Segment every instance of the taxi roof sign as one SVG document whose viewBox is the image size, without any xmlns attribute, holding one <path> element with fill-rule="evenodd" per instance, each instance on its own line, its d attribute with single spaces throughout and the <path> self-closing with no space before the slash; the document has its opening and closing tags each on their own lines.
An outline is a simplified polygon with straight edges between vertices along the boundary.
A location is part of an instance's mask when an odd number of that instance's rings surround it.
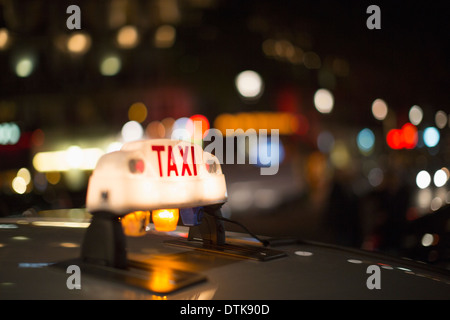
<svg viewBox="0 0 450 320">
<path fill-rule="evenodd" d="M 231 221 L 222 216 L 221 208 L 227 199 L 226 183 L 218 159 L 210 153 L 206 152 L 199 146 L 188 142 L 164 139 L 156 139 L 131 142 L 124 145 L 121 150 L 104 155 L 99 160 L 90 178 L 87 192 L 86 207 L 92 215 L 92 221 L 86 232 L 81 252 L 81 259 L 90 264 L 111 266 L 120 269 L 126 269 L 129 263 L 126 252 L 126 241 L 121 221 L 127 214 L 143 211 L 143 226 L 147 223 L 147 212 L 151 211 L 155 230 L 164 231 L 175 230 L 180 215 L 184 224 L 190 227 L 188 237 L 185 241 L 167 241 L 168 244 L 192 249 L 203 250 L 240 257 L 268 260 L 284 256 L 284 253 L 262 247 L 249 248 L 226 244 L 226 239 L 224 221 Z"/>
<path fill-rule="evenodd" d="M 107 211 L 120 216 L 138 210 L 148 210 L 170 208 L 187 208 L 224 203 L 227 199 L 226 182 L 218 159 L 213 155 L 202 150 L 201 146 L 184 141 L 165 139 L 135 141 L 124 144 L 121 150 L 103 155 L 99 160 L 89 180 L 86 203 L 87 208 L 91 213 L 99 211 Z"/>
</svg>

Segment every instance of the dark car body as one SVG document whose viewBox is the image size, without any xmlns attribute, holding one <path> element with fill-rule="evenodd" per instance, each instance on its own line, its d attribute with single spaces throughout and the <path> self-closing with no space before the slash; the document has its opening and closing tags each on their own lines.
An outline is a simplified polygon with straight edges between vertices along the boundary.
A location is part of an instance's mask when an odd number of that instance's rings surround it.
<svg viewBox="0 0 450 320">
<path fill-rule="evenodd" d="M 37 217 L 4 218 L 0 220 L 0 299 L 162 299 L 277 300 L 321 299 L 450 299 L 450 276 L 448 270 L 434 267 L 408 259 L 400 259 L 384 255 L 326 244 L 287 239 L 276 241 L 265 248 L 257 241 L 245 234 L 227 232 L 227 243 L 242 248 L 271 251 L 275 255 L 269 259 L 256 259 L 250 255 L 244 258 L 234 255 L 232 251 L 215 252 L 204 248 L 186 247 L 177 245 L 186 241 L 188 228 L 180 225 L 175 232 L 157 232 L 151 229 L 142 237 L 127 237 L 127 256 L 131 265 L 124 270 L 86 264 L 79 259 L 81 246 L 85 232 L 90 220 L 88 214 L 81 218 L 70 218 L 70 210 L 61 216 L 43 215 Z M 69 265 L 79 266 L 79 289 L 71 285 L 74 274 Z"/>
</svg>

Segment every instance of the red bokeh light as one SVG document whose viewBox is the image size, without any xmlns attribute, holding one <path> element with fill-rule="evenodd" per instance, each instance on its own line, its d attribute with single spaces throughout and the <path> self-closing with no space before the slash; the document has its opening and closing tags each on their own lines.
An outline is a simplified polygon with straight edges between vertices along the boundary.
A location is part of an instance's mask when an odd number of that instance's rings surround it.
<svg viewBox="0 0 450 320">
<path fill-rule="evenodd" d="M 406 123 L 402 128 L 402 132 L 404 148 L 408 149 L 412 149 L 416 147 L 418 140 L 418 136 L 417 129 L 414 125 L 410 123 Z"/>
<path fill-rule="evenodd" d="M 197 121 L 201 122 L 201 130 L 201 135 L 203 139 L 205 136 L 206 131 L 210 129 L 210 125 L 209 121 L 205 116 L 200 114 L 196 114 L 188 118 L 193 122 L 188 124 L 187 129 L 189 131 L 193 134 L 194 134 L 194 127 L 195 129 L 195 130 L 200 129 L 200 128 L 196 127 L 195 127 L 194 123 Z"/>
<path fill-rule="evenodd" d="M 410 123 L 406 123 L 401 129 L 391 129 L 388 133 L 386 137 L 386 141 L 389 147 L 396 150 L 403 149 L 412 149 L 416 147 L 418 140 L 418 136 L 417 129 L 414 125 Z"/>
</svg>

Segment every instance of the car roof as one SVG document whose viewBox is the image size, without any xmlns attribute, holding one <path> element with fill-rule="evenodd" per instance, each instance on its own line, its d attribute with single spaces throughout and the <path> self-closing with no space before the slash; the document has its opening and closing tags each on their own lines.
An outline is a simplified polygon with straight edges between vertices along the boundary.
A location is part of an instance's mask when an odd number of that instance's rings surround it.
<svg viewBox="0 0 450 320">
<path fill-rule="evenodd" d="M 129 280 L 137 275 L 107 275 L 108 271 L 92 272 L 81 265 L 81 290 L 69 290 L 66 284 L 68 280 L 67 266 L 79 263 L 80 247 L 90 219 L 71 219 L 44 216 L 36 218 L 0 218 L 0 251 L 2 271 L 0 275 L 0 299 L 190 299 L 194 298 L 228 300 L 253 299 L 257 300 L 330 299 L 450 299 L 450 276 L 448 271 L 410 260 L 396 258 L 364 251 L 320 243 L 287 239 L 271 246 L 269 250 L 281 252 L 282 256 L 264 261 L 214 253 L 207 251 L 171 245 L 170 241 L 186 240 L 188 227 L 179 226 L 175 232 L 163 233 L 150 230 L 144 237 L 127 237 L 127 250 L 130 261 L 148 266 L 170 278 L 174 287 L 167 291 L 156 292 L 152 288 L 134 284 Z M 260 243 L 246 234 L 227 232 L 227 243 L 261 248 Z M 378 269 L 381 289 L 368 288 L 371 275 L 370 265 Z"/>
</svg>

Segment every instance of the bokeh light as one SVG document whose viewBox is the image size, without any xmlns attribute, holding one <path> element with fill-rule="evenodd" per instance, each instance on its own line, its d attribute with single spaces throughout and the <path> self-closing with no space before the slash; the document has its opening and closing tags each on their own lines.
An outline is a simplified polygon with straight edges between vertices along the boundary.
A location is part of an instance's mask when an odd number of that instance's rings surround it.
<svg viewBox="0 0 450 320">
<path fill-rule="evenodd" d="M 46 172 L 45 176 L 47 181 L 51 184 L 53 185 L 57 185 L 61 180 L 61 173 L 57 171 L 49 171 L 51 172 Z"/>
<path fill-rule="evenodd" d="M 429 233 L 426 233 L 422 236 L 421 241 L 422 246 L 423 246 L 427 247 L 432 245 L 434 239 L 433 235 Z"/>
<path fill-rule="evenodd" d="M 332 150 L 330 155 L 330 159 L 332 163 L 336 168 L 340 169 L 344 169 L 350 164 L 351 158 L 350 152 L 347 146 L 343 141 L 339 140 L 337 140 Z"/>
<path fill-rule="evenodd" d="M 67 43 L 67 49 L 72 53 L 78 54 L 82 54 L 86 53 L 89 49 L 91 45 L 91 39 L 89 35 L 84 33 L 78 32 L 74 33 L 68 38 Z"/>
<path fill-rule="evenodd" d="M 388 133 L 386 139 L 388 146 L 392 149 L 399 149 L 403 148 L 403 142 L 402 133 L 400 129 L 391 129 Z"/>
<path fill-rule="evenodd" d="M 424 189 L 428 187 L 430 185 L 431 181 L 431 177 L 429 173 L 425 170 L 423 170 L 419 172 L 416 177 L 416 184 L 420 189 Z"/>
<path fill-rule="evenodd" d="M 423 135 L 423 139 L 424 143 L 427 147 L 434 147 L 437 145 L 438 145 L 440 138 L 440 134 L 438 130 L 434 127 L 427 127 L 424 131 Z"/>
<path fill-rule="evenodd" d="M 45 134 L 42 129 L 37 129 L 33 131 L 31 137 L 31 142 L 35 147 L 39 147 L 43 145 L 45 141 Z"/>
<path fill-rule="evenodd" d="M 372 113 L 376 120 L 384 120 L 386 117 L 388 113 L 388 107 L 386 103 L 383 99 L 377 99 L 373 101 L 372 106 Z"/>
<path fill-rule="evenodd" d="M 128 119 L 131 121 L 135 121 L 141 123 L 145 121 L 148 113 L 147 108 L 144 103 L 140 102 L 136 102 L 131 105 L 128 110 Z"/>
<path fill-rule="evenodd" d="M 332 94 L 329 90 L 325 89 L 320 89 L 315 92 L 314 97 L 314 104 L 316 109 L 321 113 L 329 113 L 333 110 L 334 104 L 334 98 Z"/>
<path fill-rule="evenodd" d="M 323 153 L 328 154 L 332 149 L 333 148 L 335 139 L 332 133 L 328 131 L 323 131 L 318 135 L 317 140 L 317 145 L 319 150 Z"/>
<path fill-rule="evenodd" d="M 154 41 L 155 47 L 160 48 L 169 48 L 173 46 L 176 38 L 176 30 L 173 26 L 169 25 L 163 25 L 159 27 L 158 27 L 155 33 L 154 37 Z"/>
<path fill-rule="evenodd" d="M 144 131 L 140 123 L 136 121 L 129 121 L 123 125 L 121 132 L 123 141 L 126 142 L 134 141 L 142 139 L 144 132 Z"/>
<path fill-rule="evenodd" d="M 31 181 L 31 175 L 30 171 L 26 168 L 20 168 L 17 173 L 17 177 L 21 177 L 25 182 L 28 185 Z"/>
<path fill-rule="evenodd" d="M 120 71 L 121 67 L 121 61 L 119 57 L 117 56 L 108 56 L 101 61 L 100 67 L 100 71 L 102 75 L 107 76 L 113 76 L 117 74 Z"/>
<path fill-rule="evenodd" d="M 30 171 L 26 168 L 22 168 L 18 170 L 18 171 L 15 178 L 12 181 L 11 186 L 14 192 L 18 194 L 23 194 L 29 192 L 31 189 L 31 175 Z"/>
<path fill-rule="evenodd" d="M 70 146 L 67 150 L 65 158 L 67 163 L 69 164 L 70 168 L 79 168 L 81 165 L 83 161 L 83 150 L 78 146 L 73 145 L 75 146 Z"/>
<path fill-rule="evenodd" d="M 360 131 L 357 136 L 357 145 L 361 152 L 366 153 L 372 150 L 374 146 L 375 142 L 375 136 L 373 132 L 369 128 L 365 128 Z"/>
<path fill-rule="evenodd" d="M 410 123 L 406 123 L 401 129 L 392 129 L 387 133 L 386 140 L 387 143 L 390 148 L 395 150 L 402 149 L 412 149 L 416 147 L 418 143 L 418 133 L 417 129 L 414 125 Z"/>
<path fill-rule="evenodd" d="M 418 207 L 419 208 L 423 210 L 428 210 L 429 207 L 433 197 L 432 192 L 430 188 L 423 188 L 425 189 L 420 189 L 417 195 L 416 204 Z"/>
<path fill-rule="evenodd" d="M 0 123 L 0 145 L 15 145 L 20 139 L 21 135 L 21 131 L 19 127 L 16 123 L 10 122 L 12 123 Z"/>
<path fill-rule="evenodd" d="M 19 194 L 23 194 L 25 193 L 27 188 L 27 184 L 25 180 L 21 177 L 17 176 L 13 179 L 12 183 L 12 187 L 15 192 Z"/>
<path fill-rule="evenodd" d="M 249 161 L 257 166 L 278 166 L 284 161 L 285 155 L 285 149 L 283 143 L 279 140 L 275 140 L 267 139 L 264 144 L 260 141 L 254 144 L 250 144 L 249 157 Z"/>
<path fill-rule="evenodd" d="M 441 111 L 436 112 L 435 117 L 435 121 L 437 128 L 442 129 L 447 125 L 448 117 L 448 116 L 444 111 L 440 110 Z"/>
<path fill-rule="evenodd" d="M 404 148 L 408 149 L 412 149 L 416 147 L 418 140 L 418 134 L 417 129 L 414 125 L 410 123 L 407 123 L 401 128 L 404 147 Z"/>
<path fill-rule="evenodd" d="M 4 28 L 0 28 L 0 50 L 4 50 L 8 48 L 10 41 L 10 34 L 8 30 L 9 29 Z"/>
<path fill-rule="evenodd" d="M 124 26 L 118 31 L 116 40 L 118 45 L 122 48 L 126 49 L 130 49 L 136 47 L 139 42 L 139 34 L 137 29 L 135 26 L 127 25 L 125 26 Z"/>
<path fill-rule="evenodd" d="M 384 176 L 383 170 L 377 167 L 370 169 L 368 176 L 368 180 L 371 186 L 375 187 L 379 186 L 383 182 Z"/>
<path fill-rule="evenodd" d="M 192 120 L 186 117 L 183 117 L 176 119 L 173 124 L 171 138 L 172 139 L 176 140 L 191 141 L 192 136 L 192 132 L 186 129 L 189 127 L 193 127 Z"/>
<path fill-rule="evenodd" d="M 29 77 L 32 73 L 35 67 L 33 59 L 29 57 L 24 57 L 20 59 L 19 59 L 15 67 L 15 71 L 17 76 L 23 78 Z"/>
<path fill-rule="evenodd" d="M 203 138 L 206 136 L 207 132 L 210 128 L 210 124 L 208 119 L 203 115 L 199 114 L 195 114 L 197 115 L 194 115 L 189 118 L 191 121 L 187 123 L 186 128 L 191 133 L 194 138 Z"/>
<path fill-rule="evenodd" d="M 439 197 L 434 197 L 431 202 L 430 205 L 430 209 L 433 211 L 435 211 L 441 208 L 443 204 L 443 200 Z"/>
<path fill-rule="evenodd" d="M 257 72 L 251 70 L 247 70 L 238 74 L 235 80 L 235 84 L 238 91 L 241 96 L 248 99 L 256 99 L 262 94 L 264 85 L 263 86 L 263 81 L 261 77 Z"/>
<path fill-rule="evenodd" d="M 417 126 L 418 125 L 420 124 L 423 118 L 423 112 L 420 106 L 416 105 L 415 105 L 410 108 L 408 116 L 409 116 L 409 120 L 412 124 Z"/>
<path fill-rule="evenodd" d="M 166 130 L 164 124 L 163 126 L 162 122 L 156 120 L 149 123 L 146 128 L 145 131 L 148 138 L 155 139 L 164 138 L 166 134 Z"/>
<path fill-rule="evenodd" d="M 442 169 L 440 169 L 436 171 L 433 177 L 433 181 L 436 187 L 441 187 L 445 185 L 448 179 L 447 172 Z"/>
</svg>

